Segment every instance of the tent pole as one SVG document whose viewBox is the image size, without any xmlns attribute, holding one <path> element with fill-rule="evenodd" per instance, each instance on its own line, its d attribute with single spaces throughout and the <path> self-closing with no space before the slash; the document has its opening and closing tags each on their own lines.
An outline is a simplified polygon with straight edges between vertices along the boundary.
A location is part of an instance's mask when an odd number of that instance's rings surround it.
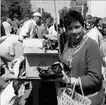
<svg viewBox="0 0 106 105">
<path fill-rule="evenodd" d="M 60 38 L 58 30 L 58 26 L 57 19 L 56 6 L 56 1 L 54 0 L 54 5 L 55 13 L 56 23 L 57 35 L 58 41 L 58 45 L 59 55 L 59 59 L 60 57 L 60 53 L 61 55 L 60 48 Z"/>
</svg>

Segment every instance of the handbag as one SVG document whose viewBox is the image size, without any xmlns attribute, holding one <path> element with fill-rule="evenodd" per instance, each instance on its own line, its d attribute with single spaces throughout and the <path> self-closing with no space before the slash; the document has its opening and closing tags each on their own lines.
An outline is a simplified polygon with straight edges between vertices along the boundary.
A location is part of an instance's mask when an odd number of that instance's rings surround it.
<svg viewBox="0 0 106 105">
<path fill-rule="evenodd" d="M 68 85 L 64 88 L 62 93 L 60 92 L 63 90 L 58 91 L 59 94 L 59 92 L 62 94 L 59 95 L 58 96 L 58 105 L 91 105 L 91 101 L 88 97 L 84 96 L 83 90 L 81 85 L 80 83 L 80 87 L 82 95 L 76 92 L 75 91 L 76 84 L 75 83 L 72 89 L 68 86 Z"/>
</svg>

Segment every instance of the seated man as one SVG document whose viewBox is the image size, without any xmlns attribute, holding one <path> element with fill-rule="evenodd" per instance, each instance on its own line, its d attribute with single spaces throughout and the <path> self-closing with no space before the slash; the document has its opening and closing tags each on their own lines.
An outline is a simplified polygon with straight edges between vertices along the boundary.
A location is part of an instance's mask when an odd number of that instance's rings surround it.
<svg viewBox="0 0 106 105">
<path fill-rule="evenodd" d="M 39 12 L 35 12 L 33 15 L 33 18 L 28 20 L 29 21 L 24 22 L 24 23 L 20 31 L 19 36 L 21 36 L 23 39 L 28 38 L 37 38 L 37 34 L 38 28 L 36 27 L 41 25 L 41 17 L 42 17 L 40 13 Z"/>
</svg>

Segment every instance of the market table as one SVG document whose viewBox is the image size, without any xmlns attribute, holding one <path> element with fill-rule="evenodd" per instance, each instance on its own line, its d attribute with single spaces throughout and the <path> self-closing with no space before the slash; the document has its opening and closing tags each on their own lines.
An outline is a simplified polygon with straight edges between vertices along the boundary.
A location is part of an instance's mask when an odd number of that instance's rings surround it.
<svg viewBox="0 0 106 105">
<path fill-rule="evenodd" d="M 58 85 L 59 81 L 61 81 L 61 78 L 48 80 L 41 80 L 43 79 L 39 78 L 39 74 L 36 68 L 39 67 L 47 67 L 53 64 L 54 62 L 59 61 L 59 55 L 57 50 L 45 50 L 42 46 L 42 41 L 44 40 L 40 40 L 40 43 L 39 40 L 32 39 L 34 40 L 28 40 L 24 41 L 24 51 L 23 51 L 25 58 L 25 70 L 26 74 L 27 75 L 23 76 L 16 78 L 18 77 L 11 76 L 9 77 L 8 75 L 7 79 L 14 80 L 30 81 L 31 81 L 33 90 L 33 105 L 39 105 L 38 96 L 39 98 L 39 90 L 41 87 L 41 83 L 44 82 L 42 83 L 46 82 L 45 83 L 49 82 L 50 84 L 51 82 L 55 85 L 52 86 L 57 85 Z M 106 89 L 106 80 L 103 80 L 103 88 Z M 37 45 L 35 44 L 39 43 L 39 45 Z M 48 85 L 47 83 L 46 85 Z M 18 52 L 17 53 L 18 55 Z M 47 92 L 48 94 L 48 91 Z"/>
<path fill-rule="evenodd" d="M 41 39 L 42 40 L 37 39 L 34 39 L 30 40 L 24 40 L 24 48 L 25 64 L 25 70 L 26 74 L 25 77 L 19 77 L 18 79 L 27 81 L 31 81 L 32 85 L 33 97 L 33 105 L 39 105 L 41 100 L 42 99 L 46 97 L 48 98 L 43 102 L 51 100 L 52 95 L 56 97 L 55 90 L 56 90 L 55 87 L 55 81 L 60 81 L 58 80 L 52 80 L 48 81 L 48 80 L 46 81 L 39 78 L 39 73 L 37 69 L 37 67 L 47 67 L 47 68 L 53 64 L 55 62 L 59 61 L 59 57 L 58 50 L 45 50 L 45 48 L 43 46 L 43 41 L 45 40 Z M 40 98 L 42 97 L 41 94 L 43 95 L 43 98 Z M 48 91 L 47 92 L 47 93 L 44 92 Z M 52 92 L 51 94 L 49 93 Z M 51 104 L 53 103 L 52 101 Z"/>
</svg>

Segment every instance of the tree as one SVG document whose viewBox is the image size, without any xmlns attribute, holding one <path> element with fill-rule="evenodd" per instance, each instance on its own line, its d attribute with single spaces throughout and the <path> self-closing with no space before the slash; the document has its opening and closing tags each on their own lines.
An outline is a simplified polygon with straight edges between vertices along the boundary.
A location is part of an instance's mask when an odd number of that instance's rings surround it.
<svg viewBox="0 0 106 105">
<path fill-rule="evenodd" d="M 63 8 L 59 10 L 60 23 L 60 26 L 63 27 L 64 25 L 64 18 L 68 10 L 68 8 L 67 7 L 63 7 Z"/>
<path fill-rule="evenodd" d="M 16 16 L 17 15 L 19 19 L 21 19 L 25 17 L 25 16 L 29 14 L 29 15 L 33 13 L 33 10 L 32 12 L 31 7 L 30 0 L 1 0 L 1 16 L 7 16 L 13 18 L 14 14 Z"/>
<path fill-rule="evenodd" d="M 8 2 L 8 0 L 7 1 L 5 0 L 1 0 L 1 16 L 8 16 L 8 10 L 11 3 L 12 2 Z"/>
<path fill-rule="evenodd" d="M 13 2 L 10 6 L 9 10 L 10 14 L 9 14 L 12 19 L 14 16 L 18 18 L 19 19 L 22 15 L 22 9 L 20 5 L 19 6 L 19 2 L 15 1 L 17 2 Z"/>
<path fill-rule="evenodd" d="M 70 3 L 71 8 L 75 8 L 75 7 L 77 3 L 77 1 L 75 0 L 71 0 Z"/>
<path fill-rule="evenodd" d="M 44 8 L 38 8 L 36 11 L 41 13 L 42 14 L 42 18 L 44 22 L 45 21 L 49 18 L 51 21 L 52 23 L 53 19 L 53 18 L 50 13 L 46 12 Z"/>
<path fill-rule="evenodd" d="M 34 12 L 31 10 L 32 6 L 30 3 L 30 0 L 20 0 L 20 5 L 22 8 L 22 18 L 24 18 L 26 16 L 32 17 L 31 16 Z"/>
</svg>

